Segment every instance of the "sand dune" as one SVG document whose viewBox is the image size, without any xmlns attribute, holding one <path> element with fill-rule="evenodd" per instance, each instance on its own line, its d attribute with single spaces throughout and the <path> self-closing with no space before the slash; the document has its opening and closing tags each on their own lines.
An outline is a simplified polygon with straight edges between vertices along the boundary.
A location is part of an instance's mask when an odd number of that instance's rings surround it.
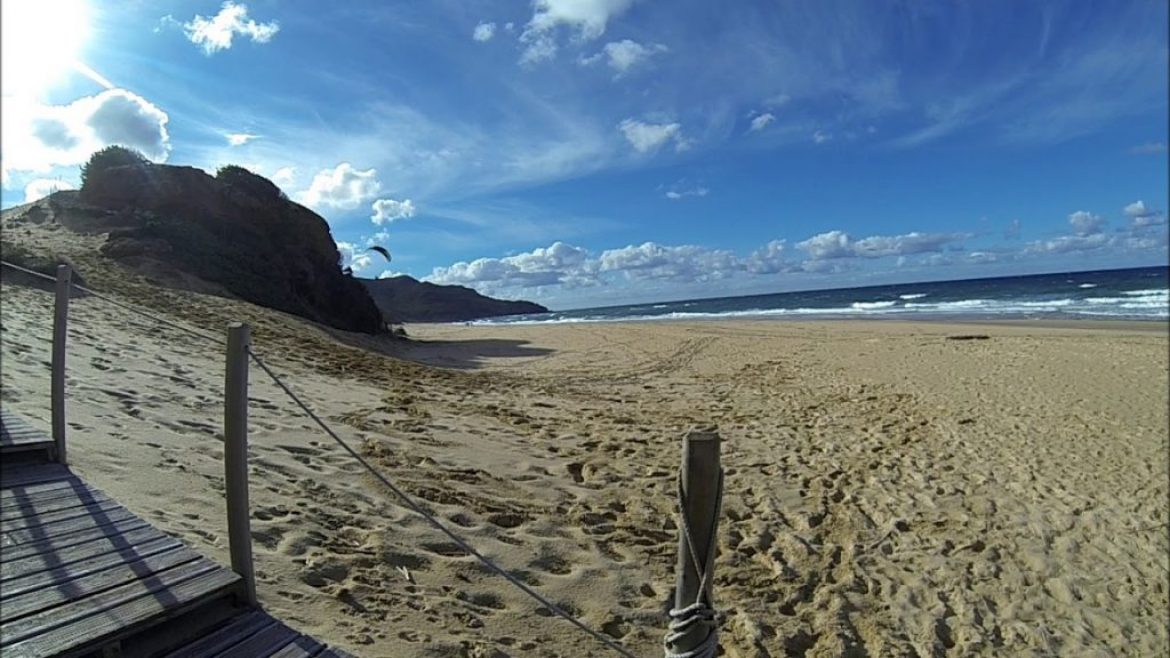
<svg viewBox="0 0 1170 658">
<path fill-rule="evenodd" d="M 681 435 L 695 425 L 716 425 L 723 438 L 727 481 L 715 590 L 722 613 L 726 656 L 918 656 L 1167 655 L 1168 647 L 1167 340 L 1164 324 L 1154 330 L 884 323 L 734 323 L 591 325 L 548 327 L 411 327 L 419 342 L 408 346 L 325 332 L 284 315 L 212 297 L 162 291 L 110 271 L 85 271 L 90 283 L 136 296 L 175 319 L 216 331 L 230 318 L 254 324 L 257 348 L 342 435 L 451 527 L 514 574 L 641 656 L 659 655 L 675 562 L 674 490 Z M 397 502 L 253 369 L 251 439 L 253 526 L 261 601 L 274 615 L 361 656 L 604 656 L 605 649 L 491 574 Z M 73 302 L 69 355 L 70 455 L 79 473 L 133 510 L 218 560 L 228 562 L 222 494 L 222 349 L 88 298 Z M 47 427 L 50 294 L 4 285 L 2 310 L 3 404 Z M 987 334 L 988 340 L 951 341 L 948 334 Z M 360 343 L 394 355 L 362 353 Z"/>
</svg>

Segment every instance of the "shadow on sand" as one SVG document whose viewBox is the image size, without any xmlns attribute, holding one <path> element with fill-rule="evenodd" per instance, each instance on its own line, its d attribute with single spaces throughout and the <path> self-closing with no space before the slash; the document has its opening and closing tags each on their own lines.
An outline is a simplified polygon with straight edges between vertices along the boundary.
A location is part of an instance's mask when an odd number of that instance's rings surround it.
<svg viewBox="0 0 1170 658">
<path fill-rule="evenodd" d="M 461 369 L 473 369 L 482 367 L 488 359 L 521 358 L 529 359 L 547 356 L 555 350 L 545 348 L 528 346 L 529 341 L 509 339 L 441 340 L 413 340 L 401 342 L 397 347 L 394 356 L 406 360 L 434 366 Z"/>
</svg>

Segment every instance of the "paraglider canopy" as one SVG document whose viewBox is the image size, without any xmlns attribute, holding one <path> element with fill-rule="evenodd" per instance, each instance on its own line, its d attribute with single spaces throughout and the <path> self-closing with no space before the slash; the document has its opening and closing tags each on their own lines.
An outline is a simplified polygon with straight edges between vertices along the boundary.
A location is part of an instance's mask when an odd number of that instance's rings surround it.
<svg viewBox="0 0 1170 658">
<path fill-rule="evenodd" d="M 391 254 L 384 247 L 378 246 L 373 246 L 368 248 L 368 250 L 372 250 L 377 252 L 384 256 L 387 262 L 391 262 Z"/>
</svg>

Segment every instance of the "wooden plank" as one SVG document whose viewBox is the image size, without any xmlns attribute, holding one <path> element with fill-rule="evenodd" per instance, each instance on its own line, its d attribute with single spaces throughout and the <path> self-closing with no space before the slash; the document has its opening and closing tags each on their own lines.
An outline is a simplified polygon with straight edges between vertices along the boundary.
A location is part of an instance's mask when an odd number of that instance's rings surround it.
<svg viewBox="0 0 1170 658">
<path fill-rule="evenodd" d="M 233 646 L 222 652 L 213 655 L 219 658 L 256 658 L 268 655 L 289 644 L 299 637 L 299 633 L 282 623 L 275 623 L 256 633 L 242 642 Z"/>
<path fill-rule="evenodd" d="M 60 522 L 78 518 L 100 518 L 111 512 L 125 509 L 115 501 L 108 499 L 104 501 L 79 501 L 79 505 L 31 516 L 0 520 L 0 532 L 9 533 L 27 529 L 31 531 Z"/>
<path fill-rule="evenodd" d="M 36 439 L 37 440 L 11 441 L 4 444 L 0 450 L 0 454 L 10 456 L 15 454 L 41 450 L 49 451 L 55 448 L 55 442 Z"/>
<path fill-rule="evenodd" d="M 93 491 L 72 491 L 72 495 L 58 492 L 47 492 L 45 497 L 36 497 L 23 500 L 21 504 L 14 504 L 0 509 L 0 523 L 14 520 L 20 517 L 30 517 L 42 515 L 47 513 L 98 502 L 114 501 L 107 496 Z"/>
<path fill-rule="evenodd" d="M 218 654 L 238 644 L 258 632 L 279 622 L 270 616 L 257 610 L 253 610 L 237 617 L 194 642 L 166 654 L 164 658 L 201 658 Z"/>
<path fill-rule="evenodd" d="M 44 432 L 23 424 L 10 421 L 5 421 L 0 428 L 0 434 L 5 445 L 10 445 L 16 443 L 38 442 L 44 440 L 51 440 L 49 436 Z"/>
<path fill-rule="evenodd" d="M 18 416 L 9 412 L 0 412 L 0 447 L 6 448 L 16 448 L 27 445 L 47 442 L 52 445 L 52 439 L 48 433 L 32 426 Z"/>
<path fill-rule="evenodd" d="M 38 509 L 45 503 L 71 497 L 75 498 L 79 497 L 79 492 L 71 487 L 52 489 L 21 496 L 16 496 L 0 501 L 0 516 L 6 517 L 21 514 L 20 509 L 32 506 Z M 110 497 L 94 489 L 87 489 L 81 496 L 99 499 L 105 499 Z"/>
<path fill-rule="evenodd" d="M 39 658 L 86 650 L 129 634 L 145 625 L 155 623 L 190 609 L 192 604 L 227 594 L 238 586 L 239 576 L 204 559 L 200 559 L 153 576 L 105 592 L 0 625 L 0 642 L 5 658 Z"/>
<path fill-rule="evenodd" d="M 83 655 L 125 641 L 134 646 L 134 635 L 157 625 L 157 638 L 171 637 L 171 624 L 185 625 L 188 637 L 213 620 L 205 613 L 230 614 L 241 593 L 241 577 L 199 556 L 194 550 L 135 516 L 104 493 L 87 485 L 61 464 L 39 464 L 28 457 L 33 449 L 52 451 L 52 437 L 12 414 L 0 409 L 0 443 L 5 454 L 12 456 L 0 465 L 0 629 L 0 652 L 6 658 L 40 658 Z M 298 632 L 261 611 L 252 610 L 171 654 L 172 658 L 276 656 L 280 658 L 353 658 Z M 137 641 L 155 642 L 148 632 Z"/>
<path fill-rule="evenodd" d="M 291 643 L 272 654 L 267 658 L 321 658 L 331 655 L 323 644 L 310 637 L 302 635 Z"/>
<path fill-rule="evenodd" d="M 54 490 L 73 490 L 69 480 L 59 480 L 50 482 L 0 489 L 0 506 L 10 505 L 25 498 Z"/>
<path fill-rule="evenodd" d="M 66 519 L 48 526 L 29 528 L 3 533 L 5 552 L 9 546 L 40 541 L 77 531 L 106 526 L 115 523 L 135 518 L 133 514 L 123 508 L 118 508 L 100 517 L 88 516 Z"/>
<path fill-rule="evenodd" d="M 144 520 L 130 515 L 129 518 L 105 525 L 61 533 L 49 538 L 18 544 L 8 544 L 6 539 L 0 554 L 0 563 L 21 559 L 44 551 L 59 550 L 98 540 L 119 541 L 118 536 L 144 528 L 157 531 Z"/>
<path fill-rule="evenodd" d="M 44 464 L 33 466 L 22 466 L 18 471 L 11 471 L 7 469 L 0 470 L 0 488 L 8 489 L 9 488 L 58 480 L 77 479 L 65 466 L 58 464 Z"/>
<path fill-rule="evenodd" d="M 67 571 L 63 578 L 51 584 L 20 593 L 11 593 L 5 588 L 3 606 L 0 610 L 0 623 L 6 623 L 51 608 L 82 600 L 121 586 L 144 580 L 185 564 L 201 560 L 200 556 L 190 549 L 178 544 L 155 555 L 133 560 L 127 560 L 108 568 L 87 573 L 80 571 Z"/>
<path fill-rule="evenodd" d="M 78 494 L 106 495 L 102 491 L 89 485 L 75 476 L 68 477 L 32 484 L 7 488 L 0 490 L 0 507 L 8 507 L 30 499 L 46 499 L 71 491 Z M 47 468 L 52 469 L 58 469 L 58 465 L 31 465 L 18 470 Z"/>
<path fill-rule="evenodd" d="M 35 564 L 48 564 L 49 569 L 115 552 L 124 551 L 145 543 L 166 539 L 178 540 L 162 532 L 139 519 L 139 524 L 135 526 L 121 524 L 91 531 L 86 534 L 78 533 L 52 538 L 35 546 L 26 544 L 4 550 L 3 560 L 0 564 L 0 582 L 6 582 L 10 579 L 36 570 Z"/>
<path fill-rule="evenodd" d="M 5 432 L 3 436 L 3 442 L 0 446 L 0 450 L 5 454 L 26 450 L 47 448 L 51 448 L 55 445 L 52 440 L 39 433 L 21 433 Z"/>
<path fill-rule="evenodd" d="M 6 597 L 15 595 L 26 589 L 63 580 L 68 574 L 88 573 L 131 561 L 183 545 L 179 540 L 162 534 L 154 528 L 147 527 L 134 537 L 127 536 L 125 544 L 120 546 L 105 542 L 93 542 L 48 555 L 33 555 L 20 560 L 3 563 L 3 576 L 0 580 Z M 99 548 L 97 552 L 90 551 L 95 547 Z"/>
</svg>

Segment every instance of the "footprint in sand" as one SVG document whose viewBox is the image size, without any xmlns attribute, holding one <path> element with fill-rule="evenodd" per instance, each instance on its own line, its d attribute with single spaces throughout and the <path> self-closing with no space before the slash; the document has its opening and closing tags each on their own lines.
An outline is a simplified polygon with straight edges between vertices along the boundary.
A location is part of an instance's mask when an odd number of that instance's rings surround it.
<svg viewBox="0 0 1170 658">
<path fill-rule="evenodd" d="M 456 593 L 456 598 L 484 609 L 484 614 L 491 614 L 496 611 L 508 609 L 500 596 L 492 592 L 470 593 L 461 591 Z"/>
<path fill-rule="evenodd" d="M 398 638 L 411 643 L 423 643 L 430 644 L 432 640 L 432 636 L 428 634 L 412 630 L 406 630 L 398 632 L 397 636 Z"/>
<path fill-rule="evenodd" d="M 545 550 L 542 555 L 531 561 L 529 564 L 532 568 L 555 575 L 569 575 L 572 571 L 571 563 L 563 557 L 555 553 Z"/>
<path fill-rule="evenodd" d="M 523 515 L 512 513 L 500 513 L 492 515 L 488 518 L 489 522 L 497 526 L 504 528 L 515 528 L 525 523 L 528 519 Z"/>
<path fill-rule="evenodd" d="M 584 483 L 585 479 L 583 476 L 584 464 L 577 462 L 573 462 L 566 465 L 566 469 L 575 482 L 579 484 Z"/>
<path fill-rule="evenodd" d="M 628 635 L 631 631 L 631 626 L 627 621 L 619 617 L 608 620 L 602 626 L 602 631 L 607 634 L 616 639 L 622 639 Z"/>
<path fill-rule="evenodd" d="M 467 557 L 466 552 L 460 547 L 452 542 L 431 542 L 422 544 L 422 548 L 441 557 L 452 558 L 458 558 Z"/>
</svg>

